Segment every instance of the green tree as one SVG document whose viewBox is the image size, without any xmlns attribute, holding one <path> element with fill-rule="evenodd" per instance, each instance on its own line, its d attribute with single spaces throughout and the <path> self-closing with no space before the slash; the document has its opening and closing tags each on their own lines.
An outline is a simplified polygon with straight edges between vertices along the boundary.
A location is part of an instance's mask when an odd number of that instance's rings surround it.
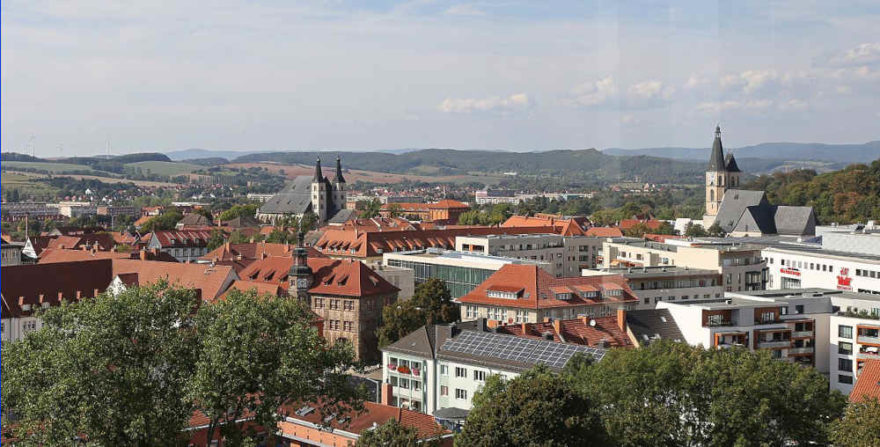
<svg viewBox="0 0 880 447">
<path fill-rule="evenodd" d="M 317 228 L 317 215 L 312 212 L 306 212 L 300 219 L 295 229 L 304 233 L 311 231 Z"/>
<path fill-rule="evenodd" d="M 597 414 L 597 408 L 587 399 L 573 389 L 568 381 L 562 379 L 541 365 L 506 383 L 496 377 L 489 380 L 484 388 L 475 395 L 473 407 L 468 416 L 464 429 L 455 439 L 455 446 L 575 446 L 606 446 L 604 430 Z"/>
<path fill-rule="evenodd" d="M 400 424 L 396 419 L 392 419 L 374 429 L 367 429 L 361 432 L 358 440 L 356 444 L 357 447 L 409 447 L 419 444 L 419 438 L 418 430 L 414 427 L 407 426 Z M 430 446 L 432 444 L 429 443 L 420 445 Z"/>
<path fill-rule="evenodd" d="M 382 205 L 378 198 L 374 198 L 371 200 L 361 200 L 356 203 L 356 208 L 361 211 L 360 216 L 364 218 L 372 218 L 378 216 Z"/>
<path fill-rule="evenodd" d="M 873 447 L 880 446 L 880 401 L 874 397 L 858 403 L 854 402 L 849 404 L 843 417 L 832 424 L 831 439 L 835 447 Z"/>
<path fill-rule="evenodd" d="M 684 236 L 691 237 L 704 237 L 708 235 L 708 233 L 705 228 L 701 225 L 696 225 L 690 222 L 686 226 Z"/>
<path fill-rule="evenodd" d="M 402 209 L 400 205 L 396 203 L 393 203 L 388 206 L 389 217 L 400 217 L 402 212 Z"/>
<path fill-rule="evenodd" d="M 345 372 L 353 365 L 353 351 L 350 343 L 338 342 L 330 346 L 313 325 L 314 316 L 308 308 L 298 300 L 268 295 L 258 297 L 254 291 L 246 293 L 231 291 L 226 298 L 200 310 L 196 321 L 200 334 L 199 353 L 190 387 L 190 396 L 197 408 L 209 418 L 208 431 L 210 440 L 218 429 L 231 445 L 238 445 L 249 437 L 238 420 L 247 413 L 253 414 L 256 425 L 273 428 L 283 417 L 278 408 L 321 399 L 323 412 L 338 413 L 348 408 L 360 410 L 360 393 L 349 385 Z"/>
<path fill-rule="evenodd" d="M 186 384 L 191 379 L 197 344 L 192 326 L 198 300 L 194 291 L 172 288 L 160 283 L 156 286 L 130 289 L 115 297 L 109 294 L 49 309 L 42 316 L 44 326 L 18 342 L 2 343 L 2 409 L 4 414 L 15 413 L 19 420 L 13 428 L 15 435 L 35 445 L 68 445 L 73 438 L 86 433 L 90 442 L 99 445 L 163 446 L 177 445 L 192 413 L 191 403 L 186 397 Z"/>
<path fill-rule="evenodd" d="M 170 230 L 174 229 L 176 225 L 183 217 L 181 213 L 176 208 L 172 208 L 157 216 L 155 216 L 149 219 L 142 225 L 141 230 L 143 232 L 149 232 L 163 230 Z"/>
<path fill-rule="evenodd" d="M 707 230 L 707 232 L 708 236 L 717 237 L 724 237 L 725 233 L 718 223 L 716 222 L 711 225 Z"/>
<path fill-rule="evenodd" d="M 744 349 L 708 350 L 679 343 L 661 342 L 636 350 L 612 350 L 597 364 L 568 373 L 567 377 L 579 392 L 600 405 L 602 422 L 616 446 L 750 446 L 795 444 L 800 445 L 827 445 L 829 424 L 842 413 L 845 400 L 838 392 L 828 390 L 827 380 L 814 369 L 772 359 L 767 353 L 753 353 Z"/>
<path fill-rule="evenodd" d="M 235 205 L 221 213 L 218 218 L 221 221 L 227 221 L 232 220 L 239 217 L 254 217 L 259 206 L 255 204 L 246 204 L 244 205 Z"/>
<path fill-rule="evenodd" d="M 223 232 L 217 228 L 211 230 L 210 236 L 207 242 L 207 250 L 211 251 L 221 246 L 225 243 L 225 236 Z"/>
<path fill-rule="evenodd" d="M 450 292 L 443 281 L 437 278 L 431 278 L 416 287 L 412 298 L 383 308 L 383 324 L 377 331 L 380 348 L 396 341 L 426 324 L 439 324 L 457 321 L 459 314 L 458 309 L 452 301 Z"/>
</svg>

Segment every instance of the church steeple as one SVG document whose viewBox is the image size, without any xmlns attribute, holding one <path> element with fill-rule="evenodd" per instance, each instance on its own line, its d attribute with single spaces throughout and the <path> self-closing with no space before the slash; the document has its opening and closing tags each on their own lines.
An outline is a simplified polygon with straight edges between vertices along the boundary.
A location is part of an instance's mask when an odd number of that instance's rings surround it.
<svg viewBox="0 0 880 447">
<path fill-rule="evenodd" d="M 336 158 L 336 171 L 335 176 L 334 183 L 345 183 L 345 180 L 342 173 L 341 160 L 341 159 L 338 155 Z"/>
<path fill-rule="evenodd" d="M 321 162 L 320 156 L 319 158 L 318 156 L 315 167 L 315 172 L 313 182 L 323 182 L 324 177 L 322 173 Z"/>
<path fill-rule="evenodd" d="M 721 133 L 720 126 L 716 126 L 715 133 L 715 137 L 712 148 L 708 167 L 706 171 L 717 172 L 725 171 L 725 160 L 721 137 Z"/>
</svg>

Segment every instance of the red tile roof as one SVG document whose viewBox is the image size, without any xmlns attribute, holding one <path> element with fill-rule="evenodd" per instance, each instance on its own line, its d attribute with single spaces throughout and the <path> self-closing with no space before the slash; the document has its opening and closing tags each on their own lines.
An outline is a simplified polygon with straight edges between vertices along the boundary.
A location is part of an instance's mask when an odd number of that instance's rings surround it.
<svg viewBox="0 0 880 447">
<path fill-rule="evenodd" d="M 233 267 L 236 272 L 240 272 L 252 263 L 257 260 L 269 257 L 291 257 L 294 246 L 289 244 L 258 242 L 260 243 L 225 244 L 199 258 L 200 261 L 209 262 L 213 262 L 220 265 L 229 265 Z M 325 257 L 322 253 L 311 247 L 307 247 L 308 257 Z"/>
<path fill-rule="evenodd" d="M 276 283 L 270 283 L 257 281 L 239 280 L 235 280 L 223 294 L 224 297 L 233 289 L 244 292 L 248 292 L 254 289 L 258 295 L 263 295 L 267 294 L 275 296 L 281 296 L 286 290 L 282 289 L 280 285 Z"/>
<path fill-rule="evenodd" d="M 330 426 L 335 429 L 340 429 L 352 433 L 360 433 L 375 426 L 382 425 L 392 420 L 396 420 L 403 425 L 416 428 L 421 439 L 425 439 L 449 432 L 439 425 L 431 415 L 396 407 L 367 401 L 364 405 L 364 411 L 359 413 L 351 412 L 347 413 L 349 420 L 346 425 L 340 424 L 337 417 L 330 422 Z M 315 410 L 305 416 L 300 416 L 295 413 L 298 408 L 289 408 L 288 418 L 307 422 L 311 424 L 324 424 L 317 404 L 310 404 Z"/>
<path fill-rule="evenodd" d="M 114 276 L 125 274 L 137 274 L 137 281 L 139 285 L 151 284 L 163 279 L 167 280 L 170 284 L 188 288 L 200 289 L 202 299 L 208 301 L 218 298 L 226 288 L 236 277 L 234 272 L 230 266 L 212 266 L 205 264 L 192 264 L 126 259 L 112 259 Z"/>
<path fill-rule="evenodd" d="M 648 220 L 630 219 L 624 219 L 620 221 L 619 226 L 622 230 L 626 230 L 631 228 L 639 224 L 643 224 L 649 229 L 654 230 L 659 229 L 663 222 L 659 220 L 652 219 Z"/>
<path fill-rule="evenodd" d="M 617 315 L 591 318 L 587 317 L 565 320 L 558 320 L 539 323 L 527 323 L 499 326 L 496 330 L 497 332 L 527 338 L 544 338 L 545 334 L 553 334 L 554 341 L 596 347 L 600 347 L 603 341 L 607 342 L 609 347 L 634 347 L 626 332 L 620 329 Z M 590 321 L 594 321 L 594 325 L 590 325 Z"/>
<path fill-rule="evenodd" d="M 39 254 L 39 264 L 81 261 L 97 259 L 127 259 L 131 257 L 131 253 L 126 253 L 111 251 L 102 251 L 82 250 L 70 249 L 46 248 Z"/>
<path fill-rule="evenodd" d="M 428 209 L 468 209 L 471 207 L 469 205 L 460 201 L 449 199 L 444 199 L 437 202 L 432 203 L 428 204 Z"/>
<path fill-rule="evenodd" d="M 201 247 L 206 246 L 211 234 L 210 230 L 159 230 L 151 233 L 151 239 L 156 238 L 161 247 Z"/>
<path fill-rule="evenodd" d="M 113 278 L 112 260 L 104 259 L 86 261 L 10 266 L 4 266 L 0 274 L 2 278 L 2 318 L 28 314 L 45 303 L 51 306 L 58 305 L 62 299 L 73 301 L 79 298 L 93 297 L 106 290 Z M 31 305 L 32 311 L 23 311 L 21 305 Z"/>
<path fill-rule="evenodd" d="M 564 219 L 555 217 L 551 215 L 529 216 L 520 216 L 516 215 L 511 217 L 500 226 L 505 228 L 532 227 L 553 227 L 556 233 L 565 236 L 585 235 L 586 221 L 573 218 Z"/>
<path fill-rule="evenodd" d="M 850 402 L 861 402 L 870 398 L 880 399 L 880 360 L 872 359 L 865 362 L 859 374 L 855 385 L 849 397 Z"/>
<path fill-rule="evenodd" d="M 466 227 L 457 226 L 447 228 L 415 231 L 400 230 L 394 231 L 362 232 L 354 229 L 336 228 L 328 228 L 313 246 L 326 255 L 362 258 L 380 256 L 383 252 L 405 251 L 430 248 L 453 248 L 455 244 L 455 237 L 470 235 L 475 236 L 497 234 L 518 234 L 553 233 L 554 229 L 550 227 L 517 227 L 513 228 L 470 226 Z"/>
<path fill-rule="evenodd" d="M 614 227 L 592 227 L 586 230 L 586 236 L 601 237 L 623 237 L 622 231 L 618 228 Z"/>
<path fill-rule="evenodd" d="M 418 230 L 416 226 L 407 220 L 399 217 L 375 217 L 373 218 L 359 218 L 350 220 L 345 222 L 342 227 L 346 229 L 355 229 L 366 232 L 373 231 Z"/>
<path fill-rule="evenodd" d="M 480 304 L 496 306 L 534 309 L 599 305 L 609 303 L 628 303 L 638 301 L 630 289 L 625 278 L 619 275 L 608 275 L 581 277 L 556 278 L 538 266 L 530 265 L 507 264 L 487 278 L 482 284 L 469 293 L 459 298 L 460 303 Z M 488 290 L 498 290 L 499 287 L 521 288 L 523 291 L 517 299 L 496 298 L 487 296 Z M 601 298 L 582 297 L 578 287 L 591 286 L 603 290 L 622 290 L 618 297 L 603 293 Z M 556 293 L 571 292 L 571 299 L 564 300 L 556 299 Z"/>
<path fill-rule="evenodd" d="M 316 294 L 358 297 L 392 293 L 400 290 L 383 278 L 360 261 L 308 257 L 308 264 L 314 274 L 314 278 L 310 292 Z M 274 284 L 287 290 L 288 286 L 288 273 L 294 261 L 293 257 L 269 257 L 255 262 L 240 272 L 241 279 L 250 281 Z"/>
</svg>

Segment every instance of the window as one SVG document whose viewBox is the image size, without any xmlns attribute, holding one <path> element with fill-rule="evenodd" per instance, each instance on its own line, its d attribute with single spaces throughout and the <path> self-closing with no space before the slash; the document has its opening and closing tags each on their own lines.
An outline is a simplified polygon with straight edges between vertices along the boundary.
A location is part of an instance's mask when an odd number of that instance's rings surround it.
<svg viewBox="0 0 880 447">
<path fill-rule="evenodd" d="M 440 395 L 443 396 L 448 396 L 448 387 L 444 385 L 441 385 L 440 388 Z"/>
<path fill-rule="evenodd" d="M 852 371 L 852 360 L 843 358 L 839 358 L 838 361 L 838 370 L 843 371 Z"/>
<path fill-rule="evenodd" d="M 804 305 L 796 305 L 795 308 L 795 313 L 798 314 L 803 314 L 804 312 Z"/>
<path fill-rule="evenodd" d="M 838 353 L 844 355 L 851 355 L 853 352 L 853 344 L 849 342 L 839 342 L 838 347 Z"/>
<path fill-rule="evenodd" d="M 323 298 L 314 298 L 314 307 L 317 309 L 323 308 Z"/>
<path fill-rule="evenodd" d="M 338 308 L 339 300 L 337 300 L 333 299 L 335 300 L 330 300 L 330 309 L 335 310 L 339 309 Z"/>
<path fill-rule="evenodd" d="M 853 382 L 853 377 L 849 375 L 838 375 L 838 382 L 844 384 L 852 384 Z"/>
<path fill-rule="evenodd" d="M 455 398 L 457 399 L 466 400 L 468 399 L 468 395 L 467 390 L 459 389 L 455 389 Z"/>
<path fill-rule="evenodd" d="M 343 326 L 343 330 L 348 332 L 352 332 L 353 330 L 353 322 L 351 321 L 344 321 Z"/>
<path fill-rule="evenodd" d="M 473 373 L 473 379 L 477 381 L 485 381 L 486 377 L 486 372 L 484 371 L 478 370 L 474 370 Z"/>
<path fill-rule="evenodd" d="M 409 389 L 409 380 L 404 378 L 400 378 L 399 381 L 398 386 L 403 389 Z"/>
<path fill-rule="evenodd" d="M 458 378 L 466 378 L 467 376 L 467 368 L 457 367 L 455 369 L 455 377 Z"/>
<path fill-rule="evenodd" d="M 852 339 L 852 326 L 847 326 L 841 325 L 838 329 L 838 334 L 839 338 Z"/>
<path fill-rule="evenodd" d="M 441 365 L 440 370 L 440 374 L 444 376 L 448 375 L 448 366 L 446 365 Z"/>
<path fill-rule="evenodd" d="M 343 302 L 344 306 L 344 310 L 348 310 L 349 311 L 353 310 L 354 306 L 353 305 L 353 301 L 351 300 L 346 300 Z"/>
</svg>

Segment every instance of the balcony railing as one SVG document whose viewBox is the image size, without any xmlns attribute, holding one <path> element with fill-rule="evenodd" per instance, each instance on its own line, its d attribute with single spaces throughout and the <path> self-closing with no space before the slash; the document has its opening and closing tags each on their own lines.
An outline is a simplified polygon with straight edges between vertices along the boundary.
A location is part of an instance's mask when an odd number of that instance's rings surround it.
<svg viewBox="0 0 880 447">
<path fill-rule="evenodd" d="M 812 337 L 813 335 L 813 331 L 811 330 L 807 330 L 805 331 L 796 331 L 792 332 L 792 338 L 799 338 Z"/>
<path fill-rule="evenodd" d="M 711 321 L 711 320 L 707 322 L 707 327 L 718 327 L 729 326 L 733 326 L 735 325 L 733 321 L 727 320 L 721 320 Z"/>
<path fill-rule="evenodd" d="M 857 355 L 858 360 L 859 359 L 880 359 L 880 352 L 863 352 L 859 351 Z"/>
<path fill-rule="evenodd" d="M 859 334 L 857 338 L 857 342 L 859 343 L 863 343 L 874 344 L 880 345 L 880 336 L 868 336 Z"/>
<path fill-rule="evenodd" d="M 762 341 L 758 340 L 758 348 L 785 348 L 790 347 L 791 343 L 790 340 L 780 340 Z"/>
<path fill-rule="evenodd" d="M 812 347 L 793 347 L 789 349 L 789 354 L 810 354 L 814 353 L 814 348 Z"/>
</svg>

